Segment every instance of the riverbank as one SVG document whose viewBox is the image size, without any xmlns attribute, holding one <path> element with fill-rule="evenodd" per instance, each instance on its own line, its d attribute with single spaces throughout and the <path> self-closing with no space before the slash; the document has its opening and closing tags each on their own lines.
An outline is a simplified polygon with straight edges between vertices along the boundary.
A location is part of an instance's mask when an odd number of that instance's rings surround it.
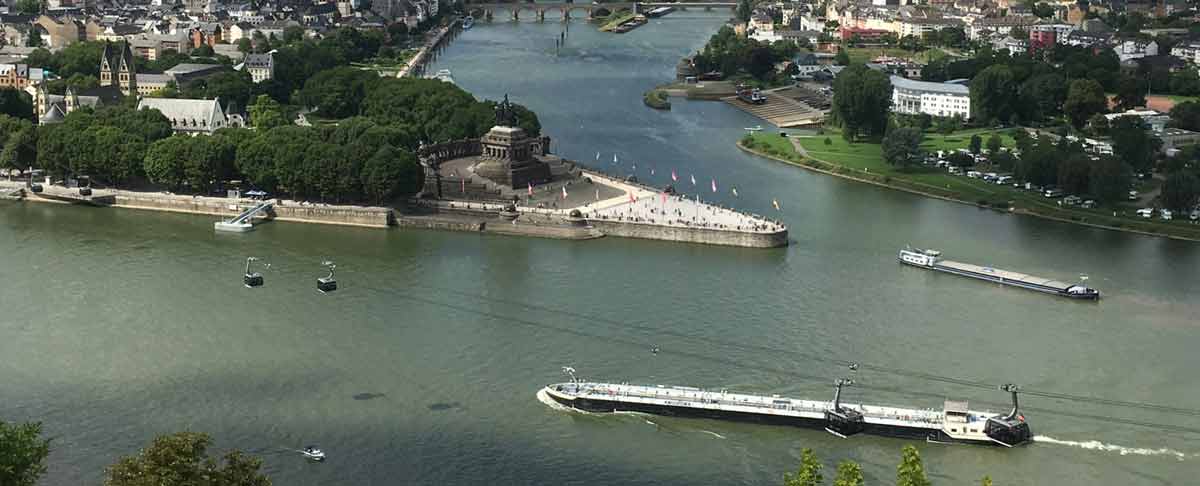
<svg viewBox="0 0 1200 486">
<path fill-rule="evenodd" d="M 662 110 L 670 110 L 671 106 L 668 96 L 665 90 L 659 89 L 654 89 L 645 93 L 643 97 L 644 104 L 652 108 Z"/>
<path fill-rule="evenodd" d="M 421 48 L 411 57 L 399 71 L 396 76 L 401 78 L 413 75 L 418 75 L 423 71 L 424 65 L 430 60 L 430 53 L 440 47 L 447 34 L 458 31 L 461 25 L 461 19 L 455 18 L 449 25 L 439 28 L 437 32 L 423 44 Z"/>
<path fill-rule="evenodd" d="M 776 134 L 760 134 L 749 135 L 754 142 L 754 146 L 746 146 L 745 138 L 736 143 L 739 149 L 752 154 L 828 175 L 957 203 L 965 204 L 1006 213 L 1031 216 L 1090 227 L 1179 240 L 1200 242 L 1200 225 L 1180 221 L 1175 223 L 1141 221 L 1127 217 L 1109 216 L 1100 212 L 1113 210 L 1065 208 L 1045 201 L 1039 201 L 1040 196 L 1001 186 L 991 185 L 975 179 L 938 173 L 899 173 L 884 164 L 878 152 L 878 144 L 858 143 L 854 154 L 839 154 L 853 159 L 854 163 L 839 163 L 831 161 L 833 157 L 817 158 L 813 153 L 822 151 L 807 149 L 801 139 L 813 144 L 825 144 L 824 137 L 780 137 Z M 942 148 L 955 148 L 956 143 L 944 138 L 930 142 Z M 959 133 L 951 140 L 969 139 L 970 135 Z M 836 143 L 830 138 L 829 146 Z"/>
</svg>

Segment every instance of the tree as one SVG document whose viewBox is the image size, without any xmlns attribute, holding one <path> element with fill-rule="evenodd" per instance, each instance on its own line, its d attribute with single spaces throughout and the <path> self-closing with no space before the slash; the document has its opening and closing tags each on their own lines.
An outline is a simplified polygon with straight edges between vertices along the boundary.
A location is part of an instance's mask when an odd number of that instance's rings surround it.
<svg viewBox="0 0 1200 486">
<path fill-rule="evenodd" d="M 36 121 L 32 100 L 27 93 L 11 88 L 0 88 L 0 114 L 8 115 L 13 117 L 32 121 Z"/>
<path fill-rule="evenodd" d="M 283 32 L 283 41 L 288 44 L 299 42 L 304 39 L 304 28 L 300 26 L 287 26 Z"/>
<path fill-rule="evenodd" d="M 833 486 L 862 486 L 864 483 L 864 478 L 859 464 L 851 461 L 844 461 L 838 464 L 837 474 L 834 480 Z"/>
<path fill-rule="evenodd" d="M 174 434 L 156 437 L 150 446 L 134 456 L 126 456 L 106 469 L 104 486 L 139 486 L 160 485 L 183 486 L 271 486 L 271 481 L 259 471 L 262 465 L 261 459 L 246 455 L 236 450 L 227 452 L 220 463 L 206 454 L 213 440 L 205 433 L 181 432 Z"/>
<path fill-rule="evenodd" d="M 1187 96 L 1193 96 L 1200 95 L 1200 73 L 1195 69 L 1183 69 L 1170 75 L 1170 90 L 1172 94 Z"/>
<path fill-rule="evenodd" d="M 1017 87 L 1012 72 L 1008 66 L 998 64 L 989 67 L 977 74 L 970 82 L 970 88 L 971 108 L 975 119 L 990 124 L 997 120 L 1007 120 L 1013 110 L 1017 96 Z"/>
<path fill-rule="evenodd" d="M 1200 102 L 1190 101 L 1175 105 L 1169 112 L 1171 126 L 1192 131 L 1200 131 Z"/>
<path fill-rule="evenodd" d="M 801 451 L 801 462 L 800 467 L 796 474 L 785 473 L 784 486 L 821 486 L 824 479 L 821 470 L 823 466 L 817 458 L 811 449 L 806 448 Z"/>
<path fill-rule="evenodd" d="M 0 484 L 7 486 L 34 486 L 46 469 L 45 460 L 50 450 L 50 439 L 41 439 L 42 425 L 38 422 L 19 424 L 10 424 L 0 421 Z"/>
<path fill-rule="evenodd" d="M 897 479 L 896 486 L 931 486 L 931 483 L 927 477 L 923 464 L 918 451 L 914 446 L 908 445 L 902 449 L 902 461 L 897 468 Z"/>
<path fill-rule="evenodd" d="M 147 150 L 143 165 L 144 171 L 151 182 L 164 185 L 175 191 L 181 187 L 186 178 L 185 173 L 185 161 L 189 156 L 190 143 L 191 138 L 184 136 L 175 136 L 154 142 Z"/>
<path fill-rule="evenodd" d="M 750 0 L 740 0 L 736 8 L 735 15 L 740 22 L 744 23 L 749 21 L 753 12 Z"/>
<path fill-rule="evenodd" d="M 1088 79 L 1080 79 L 1071 82 L 1066 99 L 1063 106 L 1063 110 L 1075 127 L 1080 128 L 1093 114 L 1105 112 L 1107 106 L 1107 99 L 1104 94 L 1103 88 L 1098 82 Z"/>
<path fill-rule="evenodd" d="M 30 121 L 11 117 L 6 115 L 0 115 L 0 167 L 22 168 L 30 166 L 36 161 L 37 151 L 37 130 L 35 125 Z"/>
<path fill-rule="evenodd" d="M 924 155 L 920 145 L 923 141 L 924 135 L 922 131 L 916 128 L 908 127 L 891 129 L 883 138 L 881 147 L 884 159 L 887 163 L 905 170 L 920 162 Z"/>
<path fill-rule="evenodd" d="M 200 46 L 192 50 L 191 55 L 195 57 L 212 57 L 214 54 L 213 48 L 206 44 L 201 44 Z"/>
<path fill-rule="evenodd" d="M 846 66 L 850 64 L 850 59 L 845 49 L 840 49 L 837 53 L 834 58 L 834 63 L 839 66 Z"/>
<path fill-rule="evenodd" d="M 1082 194 L 1088 191 L 1090 182 L 1089 178 L 1091 170 L 1091 162 L 1085 154 L 1081 153 L 1071 153 L 1067 155 L 1058 163 L 1057 186 L 1065 192 L 1069 194 Z"/>
<path fill-rule="evenodd" d="M 250 53 L 252 49 L 252 43 L 250 39 L 243 37 L 236 42 L 237 50 L 244 55 Z"/>
<path fill-rule="evenodd" d="M 989 138 L 986 145 L 989 154 L 994 156 L 999 153 L 1003 145 L 1002 139 L 998 133 L 992 133 Z"/>
<path fill-rule="evenodd" d="M 335 118 L 343 118 L 358 115 L 361 110 L 361 104 L 371 86 L 381 78 L 372 71 L 364 71 L 346 66 L 321 71 L 307 81 L 299 94 L 299 100 L 303 105 L 314 108 L 323 116 Z"/>
<path fill-rule="evenodd" d="M 1110 122 L 1109 135 L 1112 141 L 1114 155 L 1125 161 L 1137 172 L 1147 172 L 1151 170 L 1154 164 L 1155 156 L 1161 146 L 1161 141 L 1150 132 L 1141 118 L 1134 116 L 1120 116 Z"/>
<path fill-rule="evenodd" d="M 1145 105 L 1146 101 L 1145 97 L 1146 91 L 1145 84 L 1137 78 L 1130 76 L 1122 76 L 1118 82 L 1115 97 L 1117 108 L 1121 110 L 1128 110 Z"/>
<path fill-rule="evenodd" d="M 266 95 L 259 95 L 253 104 L 249 105 L 247 109 L 251 119 L 251 124 L 255 129 L 264 130 L 279 126 L 288 125 L 288 121 L 283 115 L 281 106 L 277 101 Z"/>
<path fill-rule="evenodd" d="M 1068 87 L 1066 80 L 1063 76 L 1055 73 L 1049 73 L 1031 77 L 1021 84 L 1019 91 L 1020 107 L 1015 111 L 1020 112 L 1026 120 L 1035 120 L 1061 113 L 1063 103 L 1067 95 Z"/>
<path fill-rule="evenodd" d="M 990 477 L 985 475 L 981 480 L 980 485 L 983 486 L 992 486 L 992 481 Z"/>
<path fill-rule="evenodd" d="M 1162 190 L 1162 198 L 1164 206 L 1175 211 L 1185 211 L 1193 207 L 1200 195 L 1200 179 L 1195 172 L 1180 170 L 1169 174 L 1164 182 Z"/>
<path fill-rule="evenodd" d="M 1003 171 L 1009 172 L 1014 170 L 1017 164 L 1017 158 L 1009 152 L 1003 151 L 992 153 L 989 157 L 989 162 L 995 167 Z"/>
<path fill-rule="evenodd" d="M 891 102 L 891 84 L 886 75 L 881 72 L 870 69 L 863 65 L 857 65 L 844 68 L 834 81 L 834 94 L 831 110 L 837 123 L 841 126 L 844 138 L 853 142 L 859 135 L 874 136 L 882 135 L 887 125 Z"/>
<path fill-rule="evenodd" d="M 977 134 L 973 134 L 970 139 L 969 144 L 969 149 L 972 154 L 978 155 L 982 150 L 982 138 Z"/>
<path fill-rule="evenodd" d="M 138 137 L 113 126 L 96 126 L 90 129 L 90 138 L 93 142 L 92 148 L 91 166 L 86 172 L 116 185 L 123 184 L 141 172 L 146 150 L 146 143 Z"/>
<path fill-rule="evenodd" d="M 1088 125 L 1094 135 L 1103 136 L 1107 134 L 1110 127 L 1108 119 L 1104 114 L 1098 113 L 1089 118 Z"/>
<path fill-rule="evenodd" d="M 18 0 L 15 4 L 15 10 L 21 14 L 26 15 L 37 15 L 40 11 L 42 2 L 39 0 Z M 31 29 L 35 31 L 37 29 Z"/>
<path fill-rule="evenodd" d="M 26 40 L 26 47 L 42 47 L 43 43 L 41 32 L 36 28 L 31 28 L 28 36 Z"/>
<path fill-rule="evenodd" d="M 1111 156 L 1104 156 L 1092 163 L 1088 177 L 1089 185 L 1089 194 L 1102 203 L 1113 203 L 1124 199 L 1132 181 L 1131 171 L 1128 165 L 1118 158 Z"/>
</svg>

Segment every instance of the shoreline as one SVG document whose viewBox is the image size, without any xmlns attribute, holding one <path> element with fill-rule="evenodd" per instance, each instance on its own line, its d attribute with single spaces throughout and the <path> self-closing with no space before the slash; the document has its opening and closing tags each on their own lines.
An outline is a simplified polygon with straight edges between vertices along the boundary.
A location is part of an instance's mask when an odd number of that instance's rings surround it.
<svg viewBox="0 0 1200 486">
<path fill-rule="evenodd" d="M 498 209 L 484 203 L 465 201 L 443 201 L 432 204 L 423 211 L 406 210 L 402 207 L 383 207 L 336 205 L 302 205 L 289 201 L 277 200 L 269 212 L 253 217 L 257 221 L 275 221 L 388 230 L 393 227 L 408 229 L 433 230 L 578 241 L 591 240 L 608 236 L 647 240 L 751 248 L 771 248 L 787 246 L 787 229 L 775 232 L 742 231 L 614 220 L 599 218 L 572 220 L 565 210 L 521 208 L 520 218 L 504 219 Z M 251 200 L 230 200 L 225 198 L 195 197 L 114 190 L 112 196 L 114 203 L 100 204 L 75 203 L 25 192 L 13 201 L 25 202 L 90 206 L 101 209 L 109 208 L 206 216 L 226 220 L 259 202 Z M 546 221 L 536 221 L 539 215 Z"/>
<path fill-rule="evenodd" d="M 735 142 L 739 149 L 756 156 L 827 175 L 853 181 L 955 203 L 962 204 L 998 212 L 1004 214 L 1016 214 L 1094 228 L 1169 239 L 1192 242 L 1200 242 L 1200 238 L 1195 238 L 1112 226 L 1072 220 L 1067 218 L 1047 215 L 1022 209 L 1014 209 L 1007 211 L 1003 211 L 976 203 L 931 193 L 912 188 L 857 177 L 798 161 L 791 160 L 771 155 L 746 147 L 739 141 Z M 804 155 L 805 160 L 810 159 L 824 164 L 840 166 L 836 164 Z"/>
</svg>

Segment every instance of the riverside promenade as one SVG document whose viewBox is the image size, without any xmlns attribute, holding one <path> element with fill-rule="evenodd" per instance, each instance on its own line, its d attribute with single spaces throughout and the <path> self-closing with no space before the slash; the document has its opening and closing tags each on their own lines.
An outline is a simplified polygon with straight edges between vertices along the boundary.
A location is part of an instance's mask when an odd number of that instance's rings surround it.
<svg viewBox="0 0 1200 486">
<path fill-rule="evenodd" d="M 426 41 L 418 51 L 405 65 L 397 74 L 398 78 L 413 76 L 419 76 L 423 74 L 424 67 L 443 46 L 443 43 L 452 39 L 461 29 L 461 19 L 456 18 L 447 26 L 438 28 L 431 36 L 427 36 Z"/>
<path fill-rule="evenodd" d="M 580 178 L 568 184 L 561 181 L 537 187 L 534 198 L 526 198 L 516 205 L 494 201 L 445 199 L 441 200 L 415 200 L 413 205 L 427 213 L 422 216 L 398 215 L 401 226 L 420 226 L 434 228 L 569 239 L 591 239 L 608 236 L 754 248 L 770 248 L 788 246 L 788 226 L 773 219 L 707 203 L 694 197 L 666 193 L 656 188 L 622 180 L 596 171 L 581 169 Z M 567 189 L 567 197 L 561 197 L 563 188 Z"/>
</svg>

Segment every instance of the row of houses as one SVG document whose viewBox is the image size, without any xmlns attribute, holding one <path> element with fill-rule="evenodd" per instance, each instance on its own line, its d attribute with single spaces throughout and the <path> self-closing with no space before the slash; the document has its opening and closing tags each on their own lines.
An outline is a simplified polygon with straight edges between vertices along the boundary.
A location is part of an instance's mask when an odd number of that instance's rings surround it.
<svg viewBox="0 0 1200 486">
<path fill-rule="evenodd" d="M 221 46 L 229 47 L 222 54 L 238 54 L 232 45 L 243 39 L 282 37 L 287 28 L 302 27 L 307 36 L 314 37 L 334 28 L 345 25 L 361 28 L 383 28 L 392 22 L 403 22 L 411 28 L 439 13 L 439 0 L 332 0 L 305 2 L 286 0 L 271 0 L 249 3 L 225 3 L 218 0 L 151 0 L 149 4 L 124 4 L 77 0 L 46 0 L 46 7 L 41 15 L 20 15 L 11 6 L 16 0 L 0 0 L 0 46 L 27 46 L 39 37 L 40 46 L 53 50 L 76 42 L 104 40 L 134 42 L 138 51 L 148 58 L 170 48 L 183 53 L 206 44 L 216 50 Z"/>
</svg>

